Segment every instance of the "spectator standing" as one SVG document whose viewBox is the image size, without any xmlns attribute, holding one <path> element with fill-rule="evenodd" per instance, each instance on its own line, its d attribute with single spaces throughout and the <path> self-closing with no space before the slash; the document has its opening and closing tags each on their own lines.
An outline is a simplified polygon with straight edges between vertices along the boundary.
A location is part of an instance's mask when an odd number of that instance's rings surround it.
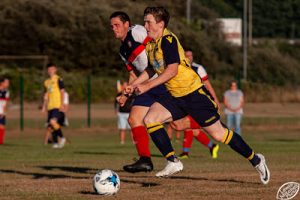
<svg viewBox="0 0 300 200">
<path fill-rule="evenodd" d="M 231 85 L 229 90 L 227 90 L 224 94 L 224 100 L 225 110 L 224 112 L 226 116 L 227 121 L 227 125 L 229 129 L 234 129 L 237 134 L 241 135 L 241 126 L 240 128 L 243 112 L 244 100 L 244 96 L 242 91 L 238 89 L 236 81 L 231 81 Z"/>
</svg>

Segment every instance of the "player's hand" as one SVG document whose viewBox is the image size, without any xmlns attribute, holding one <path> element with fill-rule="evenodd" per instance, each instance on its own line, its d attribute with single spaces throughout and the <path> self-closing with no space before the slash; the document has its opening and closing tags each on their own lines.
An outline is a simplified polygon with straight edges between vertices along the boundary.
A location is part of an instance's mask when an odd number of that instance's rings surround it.
<svg viewBox="0 0 300 200">
<path fill-rule="evenodd" d="M 140 95 L 148 91 L 149 89 L 150 91 L 150 88 L 147 83 L 145 84 L 141 84 L 137 85 L 135 89 L 135 93 L 138 95 Z"/>
<path fill-rule="evenodd" d="M 135 88 L 133 85 L 129 85 L 127 86 L 126 86 L 123 92 L 123 94 L 129 94 L 129 95 L 133 93 Z"/>
<path fill-rule="evenodd" d="M 65 108 L 65 104 L 62 104 L 59 109 L 59 111 L 64 112 Z"/>
<path fill-rule="evenodd" d="M 41 113 L 44 114 L 46 111 L 46 109 L 44 105 L 41 109 Z"/>
<path fill-rule="evenodd" d="M 121 95 L 116 98 L 116 99 L 120 106 L 123 107 L 125 104 L 127 100 L 127 97 L 123 95 Z"/>
</svg>

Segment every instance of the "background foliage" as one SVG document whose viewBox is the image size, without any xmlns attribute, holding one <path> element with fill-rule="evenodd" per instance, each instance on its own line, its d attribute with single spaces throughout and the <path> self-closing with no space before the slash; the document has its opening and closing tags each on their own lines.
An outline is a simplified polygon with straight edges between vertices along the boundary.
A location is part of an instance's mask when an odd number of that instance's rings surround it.
<svg viewBox="0 0 300 200">
<path fill-rule="evenodd" d="M 129 13 L 134 23 L 143 24 L 142 12 L 146 6 L 162 5 L 168 8 L 171 15 L 170 28 L 179 38 L 184 46 L 189 46 L 194 50 L 195 60 L 205 66 L 220 96 L 224 91 L 224 86 L 229 80 L 242 77 L 242 49 L 224 42 L 217 19 L 219 17 L 242 17 L 242 1 L 192 0 L 192 23 L 186 24 L 186 0 L 165 1 L 149 0 L 132 0 L 126 1 L 112 0 L 67 0 L 63 1 L 55 0 L 51 1 L 45 0 L 1 0 L 0 5 L 0 55 L 48 55 L 51 61 L 57 63 L 68 87 L 75 97 L 76 101 L 83 101 L 86 97 L 86 76 L 91 73 L 94 77 L 92 85 L 96 88 L 93 92 L 93 100 L 112 100 L 115 94 L 115 80 L 120 79 L 126 79 L 126 72 L 118 53 L 120 42 L 115 40 L 110 29 L 109 18 L 110 14 L 118 9 Z M 285 91 L 294 91 L 299 86 L 300 66 L 300 44 L 291 45 L 283 41 L 278 43 L 278 38 L 299 37 L 299 1 L 289 0 L 280 2 L 273 1 L 253 1 L 253 31 L 254 37 L 273 38 L 260 43 L 249 49 L 248 82 L 243 84 L 247 89 L 249 85 L 263 85 L 274 88 L 289 88 Z M 12 90 L 16 98 L 18 94 L 18 77 L 21 70 L 26 80 L 31 83 L 25 86 L 26 100 L 39 100 L 42 89 L 42 80 L 46 77 L 42 71 L 42 62 L 24 60 L 14 61 L 0 60 L 1 74 L 8 74 L 13 80 Z M 263 12 L 266 10 L 272 10 L 272 12 Z"/>
</svg>

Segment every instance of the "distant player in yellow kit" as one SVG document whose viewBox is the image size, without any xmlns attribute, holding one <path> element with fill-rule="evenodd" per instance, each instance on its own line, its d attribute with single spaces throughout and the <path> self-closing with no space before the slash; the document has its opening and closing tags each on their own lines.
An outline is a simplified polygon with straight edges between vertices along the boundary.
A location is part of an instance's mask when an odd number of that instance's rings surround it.
<svg viewBox="0 0 300 200">
<path fill-rule="evenodd" d="M 64 95 L 65 93 L 63 80 L 57 74 L 57 68 L 55 64 L 51 63 L 50 62 L 47 66 L 47 70 L 49 77 L 44 83 L 44 84 L 46 91 L 44 95 L 44 101 L 43 105 L 42 112 L 44 112 L 48 109 L 48 120 L 47 118 L 48 125 L 47 129 L 52 131 L 53 141 L 53 148 L 60 148 L 64 147 L 66 140 L 63 136 L 63 135 L 61 128 L 62 124 L 63 126 L 65 116 L 64 115 L 65 106 L 64 101 Z"/>
</svg>

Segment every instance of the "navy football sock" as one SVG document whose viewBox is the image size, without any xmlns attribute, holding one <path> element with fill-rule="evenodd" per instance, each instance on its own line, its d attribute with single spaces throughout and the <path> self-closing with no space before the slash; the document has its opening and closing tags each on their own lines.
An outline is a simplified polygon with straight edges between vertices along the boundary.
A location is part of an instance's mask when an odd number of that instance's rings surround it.
<svg viewBox="0 0 300 200">
<path fill-rule="evenodd" d="M 249 160 L 253 166 L 256 166 L 260 161 L 260 160 L 256 154 L 254 152 L 242 138 L 240 135 L 226 128 L 226 132 L 225 134 L 222 142 L 225 144 L 227 144 L 234 150 L 241 155 Z"/>
<path fill-rule="evenodd" d="M 175 153 L 169 138 L 167 133 L 164 128 L 162 124 L 158 123 L 154 123 L 156 124 L 151 124 L 147 125 L 147 130 L 150 135 L 152 139 L 152 140 L 163 155 L 163 156 L 167 158 L 167 160 L 174 162 L 175 158 Z"/>
</svg>

